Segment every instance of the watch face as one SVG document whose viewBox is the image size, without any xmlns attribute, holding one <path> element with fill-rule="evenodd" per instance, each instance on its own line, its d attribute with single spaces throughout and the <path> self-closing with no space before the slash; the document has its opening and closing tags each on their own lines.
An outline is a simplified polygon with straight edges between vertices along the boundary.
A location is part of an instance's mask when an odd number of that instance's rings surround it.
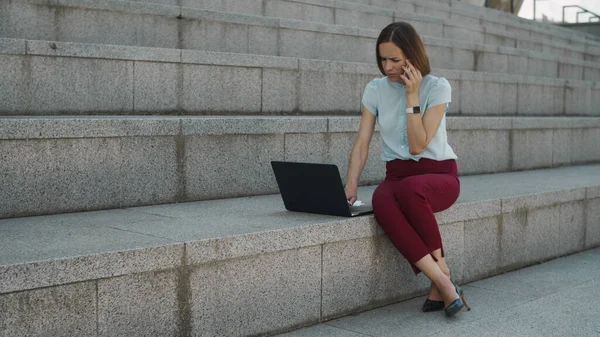
<svg viewBox="0 0 600 337">
<path fill-rule="evenodd" d="M 414 106 L 413 109 L 413 113 L 420 113 L 420 106 Z"/>
</svg>

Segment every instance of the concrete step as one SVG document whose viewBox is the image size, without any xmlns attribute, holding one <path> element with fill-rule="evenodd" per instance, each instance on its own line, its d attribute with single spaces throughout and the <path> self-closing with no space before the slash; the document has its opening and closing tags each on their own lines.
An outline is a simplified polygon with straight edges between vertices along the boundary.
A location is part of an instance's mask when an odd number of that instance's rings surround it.
<svg viewBox="0 0 600 337">
<path fill-rule="evenodd" d="M 600 294 L 600 269 L 594 267 L 600 264 L 600 249 L 593 249 L 559 258 L 533 266 L 462 285 L 468 303 L 472 308 L 471 312 L 463 311 L 449 321 L 440 313 L 422 313 L 421 307 L 427 296 L 422 296 L 362 313 L 333 320 L 311 327 L 276 336 L 279 337 L 389 337 L 408 336 L 415 337 L 444 336 L 478 337 L 485 336 L 514 336 L 525 335 L 531 337 L 554 336 L 595 336 L 600 326 L 594 317 L 600 310 L 600 303 L 595 300 Z"/>
<path fill-rule="evenodd" d="M 355 140 L 359 122 L 357 117 L 122 117 L 28 117 L 0 118 L 0 187 L 0 218 L 126 207 L 268 194 L 277 192 L 277 186 L 270 165 L 270 160 L 291 160 L 337 164 L 345 179 L 349 153 Z M 494 117 L 448 117 L 447 126 L 450 142 L 458 157 L 460 175 L 526 170 L 600 162 L 600 118 Z M 384 178 L 385 168 L 380 159 L 381 145 L 377 129 L 371 144 L 370 155 L 361 178 L 361 184 L 377 184 Z"/>
<path fill-rule="evenodd" d="M 83 0 L 70 0 L 58 6 L 17 2 L 4 5 L 9 16 L 7 20 L 0 20 L 1 36 L 22 39 L 154 47 L 283 56 L 340 61 L 373 63 L 375 46 L 378 30 L 294 20 L 210 11 L 170 6 L 163 6 L 113 0 L 105 0 L 99 3 Z M 595 80 L 600 78 L 600 62 L 585 61 L 586 53 L 580 50 L 574 52 L 570 46 L 550 45 L 534 41 L 530 38 L 518 42 L 513 38 L 483 30 L 478 31 L 454 26 L 447 26 L 432 19 L 415 23 L 423 37 L 434 66 L 441 65 L 448 69 L 517 74 L 579 80 Z M 36 26 L 30 25 L 30 17 L 35 17 Z M 457 41 L 466 38 L 479 43 Z M 502 46 L 488 45 L 482 43 L 498 44 Z"/>
<path fill-rule="evenodd" d="M 442 1 L 400 0 L 344 0 L 348 1 L 380 7 L 404 9 L 413 6 L 416 8 L 418 13 L 431 13 L 441 18 L 449 18 L 455 21 L 470 21 L 475 23 L 479 20 L 483 26 L 487 24 L 493 26 L 504 27 L 505 30 L 523 35 L 527 35 L 541 37 L 570 44 L 575 44 L 582 43 L 594 45 L 598 44 L 596 37 L 590 34 L 583 34 L 551 24 L 534 21 L 500 11 L 482 7 L 476 6 L 462 0 Z M 192 2 L 195 0 L 188 0 Z"/>
<path fill-rule="evenodd" d="M 251 336 L 273 334 L 366 310 L 423 294 L 429 285 L 424 278 L 415 278 L 407 264 L 378 228 L 372 215 L 353 219 L 289 212 L 285 211 L 279 195 L 266 196 L 4 220 L 0 222 L 0 335 L 8 337 L 47 334 L 66 336 Z M 461 198 L 452 208 L 436 215 L 444 238 L 446 255 L 456 282 L 466 283 L 600 245 L 600 165 L 461 177 Z M 364 187 L 358 192 L 361 200 L 369 200 L 373 187 Z"/>
<path fill-rule="evenodd" d="M 499 30 L 510 36 L 531 37 L 534 41 L 547 40 L 562 44 L 587 46 L 596 48 L 600 45 L 595 37 L 591 35 L 574 31 L 550 24 L 535 22 L 495 10 L 474 6 L 463 1 L 456 1 L 451 4 L 437 1 L 403 0 L 347 0 L 343 1 L 323 0 L 252 0 L 248 1 L 238 0 L 184 0 L 180 1 L 172 0 L 139 0 L 135 2 L 151 3 L 167 5 L 180 5 L 184 7 L 209 9 L 219 11 L 290 18 L 354 26 L 362 24 L 371 25 L 377 25 L 368 28 L 380 29 L 379 24 L 388 20 L 388 17 L 397 15 L 404 20 L 412 21 L 419 20 L 419 16 L 435 18 L 437 22 L 472 29 L 490 28 Z"/>
<path fill-rule="evenodd" d="M 370 80 L 381 75 L 373 60 L 369 63 L 352 63 L 269 56 L 187 50 L 8 39 L 0 39 L 0 66 L 6 70 L 0 73 L 0 115 L 111 114 L 307 114 L 357 114 L 360 109 L 360 99 L 365 86 Z M 600 114 L 600 82 L 583 81 L 466 71 L 434 69 L 433 74 L 446 77 L 453 86 L 452 114 L 473 115 L 581 115 L 592 116 Z M 436 48 L 448 52 L 446 59 L 432 62 L 451 66 L 466 63 L 488 64 L 512 70 L 519 58 L 481 57 L 473 61 L 471 52 L 461 52 L 454 46 Z M 540 61 L 521 69 L 545 69 L 546 63 Z"/>
</svg>

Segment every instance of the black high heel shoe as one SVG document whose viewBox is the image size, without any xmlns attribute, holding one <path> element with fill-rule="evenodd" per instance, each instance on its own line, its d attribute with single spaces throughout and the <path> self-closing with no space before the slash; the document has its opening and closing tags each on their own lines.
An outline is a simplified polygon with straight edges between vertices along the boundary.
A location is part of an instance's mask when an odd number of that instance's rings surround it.
<svg viewBox="0 0 600 337">
<path fill-rule="evenodd" d="M 461 288 L 453 281 L 452 281 L 459 296 L 464 305 L 467 309 L 469 311 L 471 310 L 470 306 L 467 303 L 464 296 L 464 292 L 462 288 Z"/>
<path fill-rule="evenodd" d="M 426 299 L 422 307 L 422 311 L 425 312 L 430 312 L 439 311 L 444 309 L 444 301 L 434 301 L 427 298 Z"/>
<path fill-rule="evenodd" d="M 466 307 L 469 312 L 470 308 L 464 299 L 464 293 L 462 289 L 455 283 L 453 282 L 454 285 L 457 293 L 460 297 L 455 300 L 447 307 L 444 309 L 446 317 L 451 317 L 455 315 L 457 313 L 464 307 Z"/>
</svg>

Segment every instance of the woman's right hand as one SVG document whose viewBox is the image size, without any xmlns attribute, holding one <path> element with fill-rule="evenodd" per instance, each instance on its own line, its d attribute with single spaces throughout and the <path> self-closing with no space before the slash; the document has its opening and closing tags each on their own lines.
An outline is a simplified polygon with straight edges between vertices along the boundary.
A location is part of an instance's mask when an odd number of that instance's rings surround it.
<svg viewBox="0 0 600 337">
<path fill-rule="evenodd" d="M 354 203 L 357 199 L 357 186 L 351 186 L 347 185 L 345 188 L 346 197 L 349 204 L 350 205 L 354 204 Z"/>
</svg>

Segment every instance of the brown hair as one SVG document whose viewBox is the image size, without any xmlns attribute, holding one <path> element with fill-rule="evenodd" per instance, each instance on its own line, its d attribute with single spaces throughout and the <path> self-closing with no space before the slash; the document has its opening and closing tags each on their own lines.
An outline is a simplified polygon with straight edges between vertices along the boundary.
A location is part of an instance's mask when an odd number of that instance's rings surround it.
<svg viewBox="0 0 600 337">
<path fill-rule="evenodd" d="M 386 42 L 392 42 L 403 51 L 406 56 L 414 66 L 417 69 L 421 72 L 422 76 L 428 75 L 431 71 L 429 60 L 422 41 L 413 26 L 405 22 L 397 22 L 390 24 L 382 30 L 377 40 L 376 47 L 377 64 L 381 72 L 384 76 L 386 75 L 382 65 L 379 49 L 379 45 Z"/>
</svg>

